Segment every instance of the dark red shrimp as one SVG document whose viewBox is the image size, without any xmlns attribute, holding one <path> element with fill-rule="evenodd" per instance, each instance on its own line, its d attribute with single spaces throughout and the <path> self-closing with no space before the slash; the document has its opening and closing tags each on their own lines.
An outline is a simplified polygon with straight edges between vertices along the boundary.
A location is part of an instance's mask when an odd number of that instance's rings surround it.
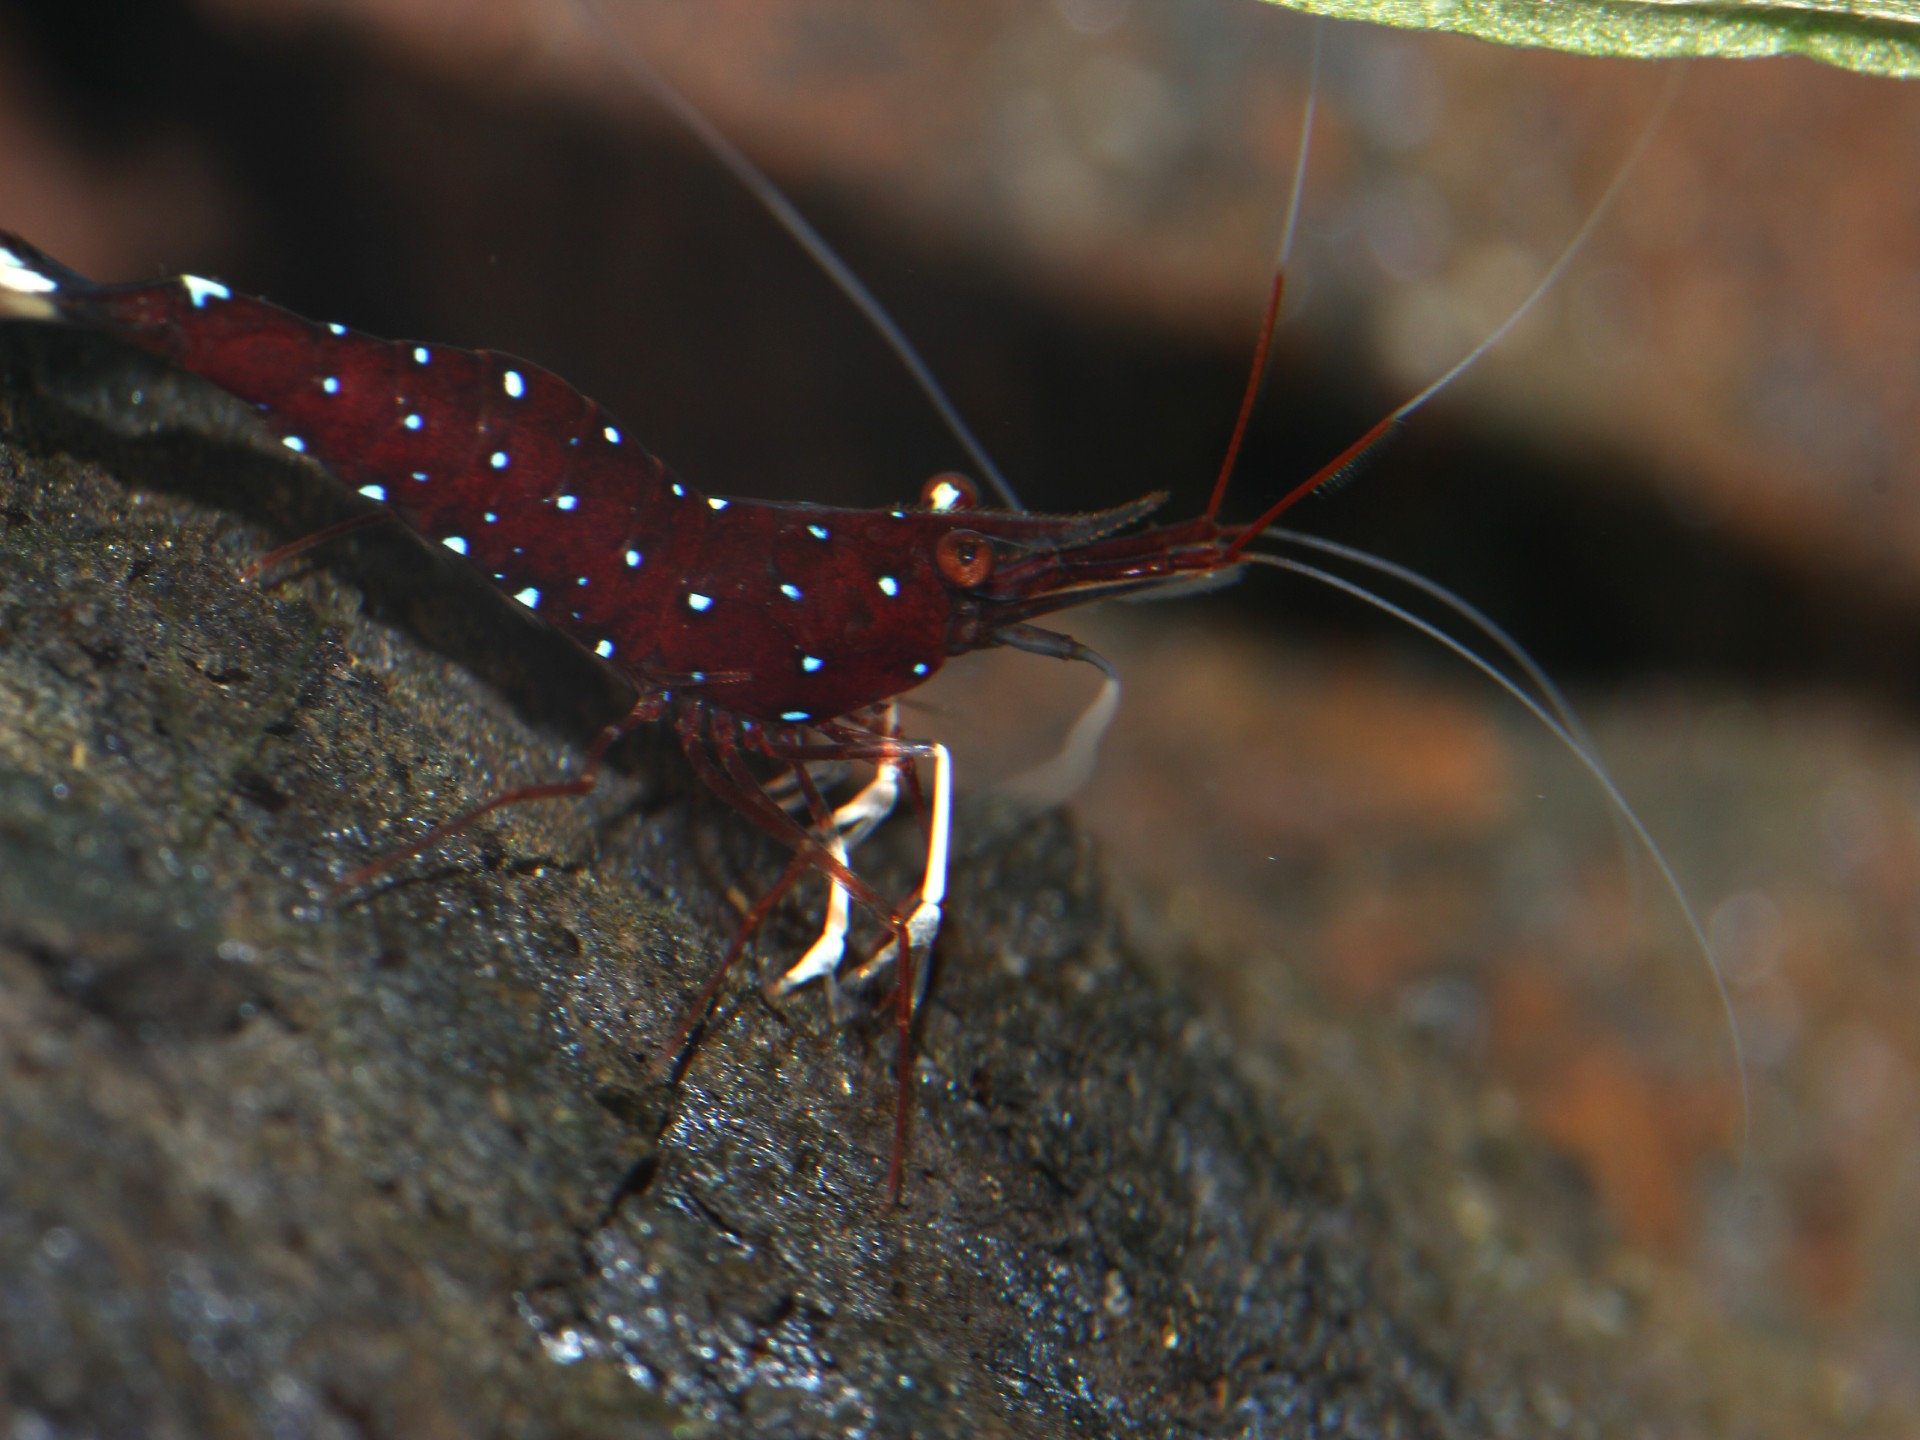
<svg viewBox="0 0 1920 1440">
<path fill-rule="evenodd" d="M 979 508 L 977 492 L 959 476 L 934 476 L 913 509 L 867 510 L 703 496 L 632 440 L 604 410 L 543 368 L 496 353 L 376 339 L 337 325 L 320 325 L 197 276 L 123 287 L 95 284 L 12 236 L 0 232 L 0 318 L 58 321 L 96 329 L 156 353 L 259 407 L 262 421 L 290 449 L 315 459 L 383 508 L 348 526 L 389 514 L 475 565 L 504 591 L 619 672 L 640 697 L 627 717 L 601 734 L 582 779 L 513 790 L 441 827 L 404 853 L 414 854 L 501 805 L 588 790 L 606 745 L 634 723 L 670 717 L 691 764 L 712 789 L 795 851 L 796 861 L 751 914 L 682 1032 L 683 1043 L 704 1017 L 726 971 L 770 906 L 809 870 L 829 878 L 837 907 L 849 895 L 881 918 L 892 936 L 878 958 L 897 958 L 900 1094 L 890 1183 L 898 1192 L 907 1127 L 908 1038 L 916 965 L 936 936 L 945 886 L 949 767 L 944 747 L 902 739 L 890 704 L 957 655 L 1003 644 L 1064 658 L 1090 658 L 1077 643 L 1026 622 L 1069 606 L 1233 570 L 1246 547 L 1281 511 L 1342 468 L 1384 425 L 1248 525 L 1219 523 L 1226 470 L 1205 513 L 1186 521 L 1135 529 L 1160 496 L 1087 515 L 1041 516 Z M 918 759 L 935 764 L 927 870 L 916 905 L 902 914 L 847 867 L 847 848 L 883 817 Z M 875 764 L 880 777 L 838 810 L 829 809 L 808 775 L 809 764 L 852 760 Z M 845 920 L 831 909 L 823 938 L 786 976 L 792 985 L 839 963 Z M 800 823 L 744 756 L 764 756 L 795 786 L 810 823 Z M 266 557 L 269 561 L 348 527 L 335 527 Z M 369 879 L 403 856 L 389 856 L 348 879 Z"/>
<path fill-rule="evenodd" d="M 638 692 L 634 708 L 595 741 L 579 779 L 509 790 L 346 879 L 356 885 L 506 804 L 589 791 L 604 750 L 631 725 L 670 718 L 689 762 L 709 787 L 795 852 L 783 875 L 751 909 L 666 1056 L 677 1069 L 732 965 L 772 907 L 809 872 L 827 878 L 832 891 L 821 939 L 783 975 L 783 989 L 839 968 L 850 899 L 879 917 L 891 936 L 866 963 L 895 960 L 897 1103 L 889 1189 L 900 1193 L 909 1120 L 910 1029 L 918 968 L 938 932 L 945 889 L 951 768 L 945 747 L 902 737 L 893 702 L 957 655 L 1002 645 L 1107 666 L 1075 641 L 1028 622 L 1080 603 L 1230 577 L 1247 561 L 1315 571 L 1249 548 L 1285 510 L 1341 472 L 1505 332 L 1557 275 L 1606 207 L 1605 198 L 1526 302 L 1465 359 L 1246 524 L 1218 519 L 1280 306 L 1276 277 L 1235 433 L 1206 509 L 1187 521 L 1141 526 L 1162 496 L 1084 515 L 1042 516 L 981 508 L 974 487 L 954 475 L 929 479 L 913 509 L 868 510 L 702 496 L 634 442 L 605 411 L 545 369 L 500 354 L 378 339 L 307 320 L 199 277 L 132 286 L 100 286 L 0 232 L 0 317 L 89 326 L 154 352 L 253 403 L 286 446 L 321 462 L 381 508 L 266 556 L 262 564 L 385 514 L 467 558 L 504 591 L 621 674 Z M 894 907 L 848 867 L 849 850 L 884 817 L 923 759 L 933 767 L 925 877 L 912 908 Z M 1395 611 L 1504 686 L 1586 764 L 1647 850 L 1707 951 L 1677 880 L 1570 722 L 1563 727 L 1487 663 L 1422 622 Z M 808 767 L 847 760 L 872 764 L 875 779 L 836 809 L 824 799 Z M 1327 581 L 1391 610 L 1342 580 Z"/>
</svg>

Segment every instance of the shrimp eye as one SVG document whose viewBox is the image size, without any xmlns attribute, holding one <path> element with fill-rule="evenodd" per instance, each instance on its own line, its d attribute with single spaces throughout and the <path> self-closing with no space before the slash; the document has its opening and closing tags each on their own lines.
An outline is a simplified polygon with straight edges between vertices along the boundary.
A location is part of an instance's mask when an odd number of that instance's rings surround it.
<svg viewBox="0 0 1920 1440">
<path fill-rule="evenodd" d="M 993 553 L 989 540 L 978 533 L 964 530 L 953 530 L 942 536 L 936 546 L 935 558 L 941 574 L 951 583 L 962 588 L 972 588 L 985 581 L 993 570 Z"/>
<path fill-rule="evenodd" d="M 931 477 L 923 486 L 920 503 L 922 508 L 936 513 L 975 509 L 979 506 L 980 493 L 976 484 L 969 478 L 956 472 L 946 472 Z"/>
</svg>

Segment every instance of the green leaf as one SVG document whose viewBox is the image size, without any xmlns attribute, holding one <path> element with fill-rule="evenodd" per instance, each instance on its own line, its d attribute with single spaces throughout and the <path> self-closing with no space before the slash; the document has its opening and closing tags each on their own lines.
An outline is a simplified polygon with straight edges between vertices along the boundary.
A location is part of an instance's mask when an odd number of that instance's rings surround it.
<svg viewBox="0 0 1920 1440">
<path fill-rule="evenodd" d="M 1402 27 L 1457 31 L 1499 43 L 1553 48 L 1582 54 L 1669 58 L 1686 56 L 1751 57 L 1797 54 L 1860 71 L 1899 77 L 1920 76 L 1920 0 L 1694 0 L 1269 0 L 1304 12 Z"/>
</svg>

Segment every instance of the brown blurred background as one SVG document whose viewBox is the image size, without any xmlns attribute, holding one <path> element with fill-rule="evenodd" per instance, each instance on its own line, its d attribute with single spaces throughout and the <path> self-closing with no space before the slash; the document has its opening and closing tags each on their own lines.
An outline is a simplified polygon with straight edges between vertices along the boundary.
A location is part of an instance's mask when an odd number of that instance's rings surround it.
<svg viewBox="0 0 1920 1440">
<path fill-rule="evenodd" d="M 1728 1149 L 1738 1119 L 1724 1025 L 1700 958 L 1649 871 L 1632 878 L 1591 781 L 1511 704 L 1434 648 L 1291 580 L 1265 577 L 1207 600 L 1075 617 L 1073 629 L 1121 661 L 1131 698 L 1082 812 L 1123 872 L 1220 956 L 1195 977 L 1250 1045 L 1283 1025 L 1289 977 L 1304 976 L 1360 1028 L 1475 1076 L 1489 1121 L 1546 1139 L 1601 1200 L 1613 1240 L 1830 1360 L 1838 1403 L 1913 1402 L 1920 1366 L 1920 847 L 1916 643 L 1920 625 L 1920 92 L 1798 63 L 1698 65 L 1612 216 L 1542 309 L 1340 491 L 1296 512 L 1301 527 L 1378 550 L 1458 589 L 1520 635 L 1568 688 L 1697 903 L 1726 965 L 1754 1086 L 1752 1161 L 1743 1188 Z M 0 5 L 0 221 L 92 274 L 135 279 L 190 269 L 371 331 L 513 350 L 566 374 L 707 490 L 870 504 L 900 500 L 963 456 L 847 304 L 617 65 L 567 0 L 18 0 Z M 1196 506 L 1224 443 L 1283 211 L 1314 26 L 1244 0 L 982 0 L 940 5 L 605 2 L 615 28 L 775 175 L 903 321 L 1032 507 L 1076 510 L 1167 487 Z M 1321 462 L 1492 328 L 1576 229 L 1657 103 L 1665 71 L 1329 25 L 1316 145 L 1282 344 L 1240 482 L 1248 507 Z M 977 783 L 1045 754 L 1090 683 L 1030 657 L 986 657 L 928 695 L 916 723 L 953 739 Z"/>
</svg>

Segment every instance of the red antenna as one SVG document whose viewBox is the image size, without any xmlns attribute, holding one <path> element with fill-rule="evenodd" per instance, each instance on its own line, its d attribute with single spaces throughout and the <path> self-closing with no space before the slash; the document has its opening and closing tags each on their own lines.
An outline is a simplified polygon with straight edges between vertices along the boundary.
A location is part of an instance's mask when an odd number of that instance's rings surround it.
<svg viewBox="0 0 1920 1440">
<path fill-rule="evenodd" d="M 1605 191 L 1572 238 L 1526 296 L 1500 324 L 1435 380 L 1380 420 L 1326 464 L 1275 501 L 1226 548 L 1227 563 L 1240 559 L 1249 544 L 1299 501 L 1336 478 L 1379 443 L 1405 419 L 1436 396 L 1503 339 L 1534 309 L 1587 243 L 1612 206 L 1673 107 L 1686 67 L 1676 64 L 1651 115 Z M 1240 451 L 1248 417 L 1265 372 L 1283 291 L 1284 267 L 1293 236 L 1293 214 L 1297 214 L 1300 178 L 1297 172 L 1293 205 L 1280 264 L 1275 276 L 1240 414 L 1205 516 L 1215 520 Z M 1316 31 L 1315 66 L 1320 58 Z M 1302 138 L 1302 159 L 1307 137 Z"/>
</svg>

